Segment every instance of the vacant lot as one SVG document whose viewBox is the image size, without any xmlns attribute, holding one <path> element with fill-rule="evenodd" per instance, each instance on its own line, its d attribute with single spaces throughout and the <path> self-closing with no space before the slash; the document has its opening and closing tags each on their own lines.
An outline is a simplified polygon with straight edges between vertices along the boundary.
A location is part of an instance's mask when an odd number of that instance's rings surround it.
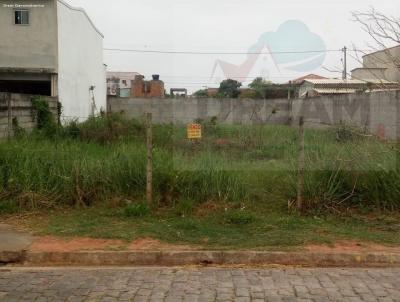
<svg viewBox="0 0 400 302">
<path fill-rule="evenodd" d="M 142 122 L 127 120 L 117 115 L 92 119 L 82 125 L 74 123 L 51 134 L 45 131 L 27 135 L 0 144 L 0 212 L 4 219 L 25 225 L 42 234 L 129 239 L 151 237 L 171 242 L 183 242 L 205 246 L 259 248 L 329 242 L 341 239 L 353 239 L 391 244 L 400 244 L 400 226 L 397 219 L 397 212 L 400 207 L 400 173 L 397 168 L 398 145 L 388 142 L 384 142 L 348 127 L 306 131 L 306 162 L 305 195 L 308 213 L 302 217 L 292 211 L 290 206 L 296 197 L 298 148 L 299 140 L 297 129 L 284 126 L 224 126 L 215 121 L 203 122 L 205 136 L 199 143 L 186 140 L 184 126 L 160 125 L 154 127 L 154 185 L 155 203 L 149 207 L 144 203 L 146 158 L 145 131 Z"/>
</svg>

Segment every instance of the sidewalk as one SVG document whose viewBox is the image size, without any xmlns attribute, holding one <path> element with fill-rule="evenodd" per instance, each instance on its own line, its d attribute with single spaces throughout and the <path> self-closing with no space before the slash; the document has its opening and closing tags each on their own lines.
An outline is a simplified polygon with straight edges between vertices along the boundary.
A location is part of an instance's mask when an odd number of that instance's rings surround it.
<svg viewBox="0 0 400 302">
<path fill-rule="evenodd" d="M 208 266 L 230 266 L 234 265 L 253 266 L 264 266 L 279 265 L 317 267 L 400 267 L 400 247 L 387 247 L 371 244 L 362 244 L 351 242 L 340 242 L 334 247 L 316 245 L 296 248 L 289 251 L 264 251 L 204 250 L 200 247 L 183 245 L 174 245 L 163 243 L 153 239 L 141 239 L 130 242 L 118 240 L 113 240 L 82 238 L 67 239 L 52 237 L 35 237 L 16 231 L 6 225 L 0 225 L 0 262 L 29 266 L 166 266 L 185 266 L 189 265 Z"/>
<path fill-rule="evenodd" d="M 33 237 L 29 234 L 16 231 L 11 227 L 4 224 L 0 224 L 0 263 L 10 263 L 19 262 L 23 259 L 24 255 L 28 248 L 33 242 Z"/>
</svg>

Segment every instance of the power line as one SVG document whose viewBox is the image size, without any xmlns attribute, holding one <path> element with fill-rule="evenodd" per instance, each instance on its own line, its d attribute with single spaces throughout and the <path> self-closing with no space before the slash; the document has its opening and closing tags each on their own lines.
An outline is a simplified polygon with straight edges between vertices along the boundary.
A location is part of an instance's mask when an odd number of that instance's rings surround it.
<svg viewBox="0 0 400 302">
<path fill-rule="evenodd" d="M 200 76 L 192 75 L 194 76 L 184 75 L 162 75 L 162 78 L 173 78 L 192 79 L 210 79 L 210 76 Z M 265 75 L 264 77 L 261 75 L 256 75 L 252 76 L 233 76 L 228 78 L 235 79 L 254 79 L 258 77 L 265 78 Z M 287 74 L 285 75 L 281 73 L 278 74 L 280 75 L 270 75 L 267 77 L 276 78 L 289 78 L 294 77 L 298 74 Z M 228 77 L 222 76 L 220 77 L 222 78 L 226 78 Z"/>
<path fill-rule="evenodd" d="M 132 52 L 139 53 L 166 54 L 174 54 L 197 55 L 247 55 L 252 54 L 256 55 L 289 54 L 295 54 L 318 53 L 339 52 L 343 51 L 338 49 L 334 50 L 333 49 L 327 50 L 316 50 L 294 51 L 286 51 L 264 52 L 211 52 L 189 51 L 172 51 L 150 50 L 129 49 L 111 48 L 104 48 L 105 51 Z"/>
</svg>

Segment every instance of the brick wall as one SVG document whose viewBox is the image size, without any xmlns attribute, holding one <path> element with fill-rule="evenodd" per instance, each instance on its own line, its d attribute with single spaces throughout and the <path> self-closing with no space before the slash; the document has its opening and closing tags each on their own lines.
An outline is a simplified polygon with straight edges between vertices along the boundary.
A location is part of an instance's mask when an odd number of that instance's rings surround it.
<svg viewBox="0 0 400 302">
<path fill-rule="evenodd" d="M 131 96 L 134 98 L 165 98 L 164 83 L 163 81 L 157 80 L 145 81 L 142 76 L 138 76 L 133 82 L 132 80 L 131 91 Z"/>
</svg>

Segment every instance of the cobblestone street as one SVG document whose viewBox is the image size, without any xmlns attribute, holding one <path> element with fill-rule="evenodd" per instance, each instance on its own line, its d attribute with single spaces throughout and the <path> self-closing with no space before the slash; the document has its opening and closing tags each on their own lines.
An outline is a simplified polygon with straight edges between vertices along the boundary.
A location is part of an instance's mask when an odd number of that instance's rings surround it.
<svg viewBox="0 0 400 302">
<path fill-rule="evenodd" d="M 106 268 L 51 268 L 47 269 L 29 268 L 12 268 L 2 267 L 0 271 L 0 301 L 138 301 L 263 301 L 400 301 L 400 269 L 305 269 L 299 268 L 265 269 L 181 268 Z"/>
</svg>

